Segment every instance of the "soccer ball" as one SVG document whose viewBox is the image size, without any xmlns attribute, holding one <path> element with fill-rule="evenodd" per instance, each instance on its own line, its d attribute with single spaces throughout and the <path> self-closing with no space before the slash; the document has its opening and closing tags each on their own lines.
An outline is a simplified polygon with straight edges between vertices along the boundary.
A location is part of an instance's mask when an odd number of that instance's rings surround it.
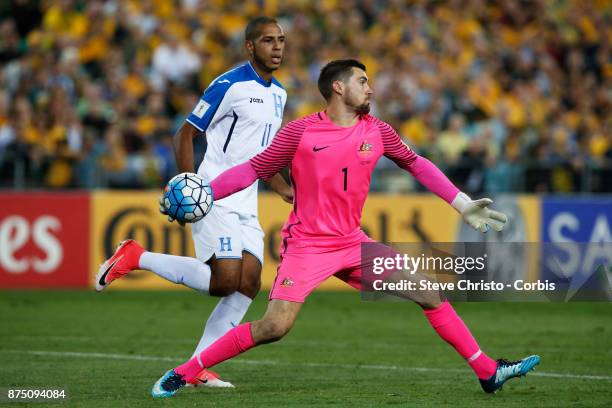
<svg viewBox="0 0 612 408">
<path fill-rule="evenodd" d="M 212 192 L 209 186 L 205 184 L 203 180 L 199 175 L 192 173 L 181 173 L 172 178 L 167 184 L 164 190 L 164 207 L 168 215 L 180 222 L 191 223 L 199 221 L 209 212 L 212 207 Z"/>
</svg>

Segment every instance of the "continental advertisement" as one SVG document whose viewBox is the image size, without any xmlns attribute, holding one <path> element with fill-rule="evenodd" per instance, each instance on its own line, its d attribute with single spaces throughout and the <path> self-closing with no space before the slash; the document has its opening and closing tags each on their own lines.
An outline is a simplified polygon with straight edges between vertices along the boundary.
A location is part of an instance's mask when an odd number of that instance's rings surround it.
<svg viewBox="0 0 612 408">
<path fill-rule="evenodd" d="M 99 192 L 87 193 L 0 193 L 0 288 L 35 288 L 90 287 L 100 264 L 111 255 L 119 241 L 134 237 L 148 250 L 182 256 L 194 256 L 190 228 L 169 222 L 158 211 L 158 192 L 127 191 L 121 192 Z M 405 242 L 553 242 L 560 234 L 577 240 L 604 239 L 610 228 L 612 199 L 543 199 L 533 196 L 495 196 L 495 208 L 509 215 L 510 221 L 502 233 L 480 234 L 470 229 L 449 205 L 433 195 L 383 195 L 371 194 L 364 210 L 362 227 L 375 240 L 386 243 Z M 292 207 L 273 194 L 260 194 L 259 210 L 260 222 L 265 233 L 265 257 L 262 278 L 263 288 L 269 288 L 275 276 L 278 261 L 279 233 Z M 137 271 L 114 283 L 112 289 L 185 289 L 145 271 Z M 535 280 L 541 272 L 538 266 L 538 254 L 531 253 L 512 257 L 505 269 L 528 270 Z M 332 279 L 322 285 L 322 289 L 350 289 L 345 283 Z M 574 219 L 589 221 L 575 223 Z M 589 217 L 580 217 L 585 212 Z"/>
</svg>

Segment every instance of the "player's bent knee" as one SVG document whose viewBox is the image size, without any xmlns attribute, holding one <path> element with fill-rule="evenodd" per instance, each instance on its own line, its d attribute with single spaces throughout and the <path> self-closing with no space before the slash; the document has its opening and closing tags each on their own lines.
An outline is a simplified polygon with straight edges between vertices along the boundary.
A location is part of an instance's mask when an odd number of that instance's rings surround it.
<svg viewBox="0 0 612 408">
<path fill-rule="evenodd" d="M 237 291 L 237 286 L 228 282 L 220 282 L 213 286 L 212 283 L 209 291 L 210 295 L 214 296 L 223 297 L 229 296 Z"/>
<path fill-rule="evenodd" d="M 253 299 L 259 291 L 261 286 L 261 276 L 262 264 L 255 256 L 245 251 L 243 254 L 243 267 L 238 291 L 247 296 Z"/>
<path fill-rule="evenodd" d="M 240 283 L 238 290 L 241 293 L 253 299 L 259 293 L 261 286 L 261 280 L 259 276 L 256 278 L 243 278 Z"/>
<path fill-rule="evenodd" d="M 214 260 L 211 265 L 212 274 L 211 277 L 209 293 L 214 296 L 218 296 L 222 297 L 227 296 L 237 291 L 240 287 L 241 271 L 241 264 L 240 260 Z"/>
<path fill-rule="evenodd" d="M 211 281 L 209 293 L 214 296 L 218 296 L 223 297 L 230 295 L 238 290 L 239 286 L 239 277 L 240 276 L 236 277 L 231 274 L 219 274 L 219 275 L 211 277 Z"/>
</svg>

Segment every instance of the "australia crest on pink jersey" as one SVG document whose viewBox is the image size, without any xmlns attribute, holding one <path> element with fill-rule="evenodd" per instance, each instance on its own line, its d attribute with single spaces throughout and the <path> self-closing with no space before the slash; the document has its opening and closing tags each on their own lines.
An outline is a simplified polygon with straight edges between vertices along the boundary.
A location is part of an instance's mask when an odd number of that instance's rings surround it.
<svg viewBox="0 0 612 408">
<path fill-rule="evenodd" d="M 370 143 L 366 138 L 359 143 L 357 152 L 360 159 L 368 159 L 372 157 L 373 155 L 373 145 L 374 144 Z"/>
</svg>

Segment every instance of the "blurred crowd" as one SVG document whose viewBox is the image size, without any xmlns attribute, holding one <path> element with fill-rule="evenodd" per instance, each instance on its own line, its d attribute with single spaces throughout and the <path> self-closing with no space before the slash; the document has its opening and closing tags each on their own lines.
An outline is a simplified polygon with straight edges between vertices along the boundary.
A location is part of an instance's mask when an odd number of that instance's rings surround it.
<svg viewBox="0 0 612 408">
<path fill-rule="evenodd" d="M 0 3 L 0 187 L 91 188 L 158 188 L 176 172 L 171 138 L 212 79 L 244 59 L 243 31 L 248 19 L 258 15 L 276 16 L 286 30 L 288 42 L 283 65 L 276 75 L 289 92 L 285 121 L 318 110 L 324 105 L 315 85 L 321 66 L 331 59 L 353 57 L 365 62 L 375 94 L 372 113 L 393 125 L 412 148 L 436 163 L 466 192 L 612 192 L 612 116 L 610 112 L 612 93 L 612 9 L 610 0 L 506 1 L 468 0 L 434 1 L 364 0 L 255 0 L 240 2 L 216 0 L 8 0 Z M 390 162 L 381 161 L 374 176 L 373 188 L 380 191 L 410 191 L 419 188 Z M 201 156 L 205 150 L 204 138 L 197 138 L 196 149 Z"/>
</svg>

